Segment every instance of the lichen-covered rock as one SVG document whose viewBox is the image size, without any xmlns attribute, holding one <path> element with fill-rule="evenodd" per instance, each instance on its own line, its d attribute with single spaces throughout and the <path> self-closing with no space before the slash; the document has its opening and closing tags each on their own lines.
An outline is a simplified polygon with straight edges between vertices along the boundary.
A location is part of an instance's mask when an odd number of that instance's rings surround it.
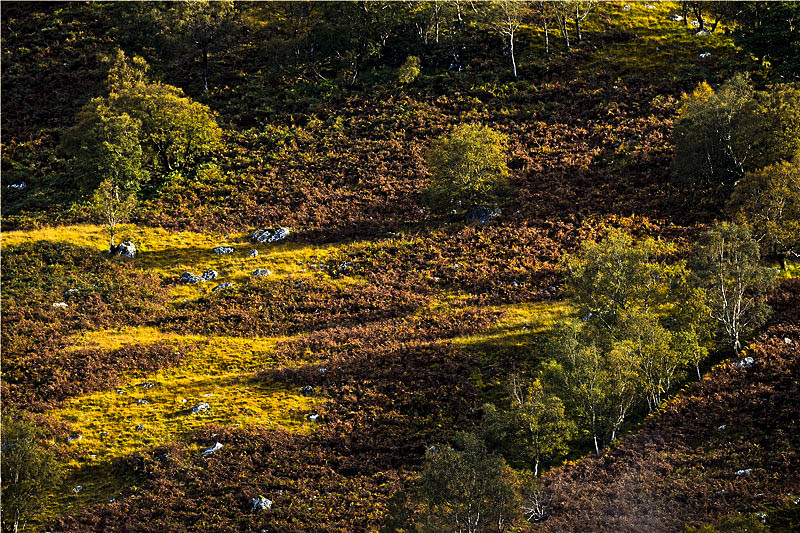
<svg viewBox="0 0 800 533">
<path fill-rule="evenodd" d="M 270 229 L 256 230 L 253 235 L 253 241 L 261 243 L 270 243 L 282 241 L 290 234 L 290 229 L 285 227 L 279 227 Z"/>
<path fill-rule="evenodd" d="M 315 394 L 315 390 L 313 386 L 309 385 L 306 385 L 301 389 L 301 393 L 305 396 L 312 396 Z"/>
<path fill-rule="evenodd" d="M 212 269 L 209 269 L 204 272 L 201 276 L 205 281 L 210 281 L 216 279 L 218 276 L 218 272 Z"/>
<path fill-rule="evenodd" d="M 210 410 L 210 406 L 207 402 L 203 402 L 196 405 L 191 408 L 191 413 L 193 414 L 197 414 L 206 413 Z"/>
<path fill-rule="evenodd" d="M 223 447 L 223 444 L 216 442 L 214 445 L 204 450 L 202 453 L 203 456 L 211 455 Z"/>
<path fill-rule="evenodd" d="M 213 248 L 212 252 L 219 255 L 224 255 L 233 253 L 235 250 L 231 247 L 220 246 Z"/>
<path fill-rule="evenodd" d="M 212 291 L 216 291 L 228 288 L 232 286 L 232 282 L 228 282 L 221 284 L 213 288 Z"/>
<path fill-rule="evenodd" d="M 747 368 L 751 367 L 754 363 L 754 359 L 751 357 L 746 357 L 732 363 L 733 366 L 739 368 Z"/>
<path fill-rule="evenodd" d="M 137 250 L 135 246 L 132 242 L 128 241 L 124 241 L 117 246 L 111 250 L 115 255 L 124 257 L 133 258 L 136 256 Z"/>
<path fill-rule="evenodd" d="M 267 269 L 259 269 L 261 268 L 254 270 L 252 273 L 253 276 L 258 277 L 268 276 L 272 274 L 271 270 Z"/>
<path fill-rule="evenodd" d="M 181 283 L 186 284 L 193 284 L 200 283 L 206 281 L 203 277 L 195 275 L 189 272 L 184 272 L 179 279 Z"/>
<path fill-rule="evenodd" d="M 259 253 L 258 250 L 254 249 L 251 249 L 249 253 L 249 256 L 253 258 L 257 257 Z"/>
<path fill-rule="evenodd" d="M 273 502 L 270 500 L 262 496 L 257 497 L 259 498 L 252 498 L 249 502 L 252 506 L 252 511 L 257 513 L 263 511 L 271 509 Z"/>
</svg>

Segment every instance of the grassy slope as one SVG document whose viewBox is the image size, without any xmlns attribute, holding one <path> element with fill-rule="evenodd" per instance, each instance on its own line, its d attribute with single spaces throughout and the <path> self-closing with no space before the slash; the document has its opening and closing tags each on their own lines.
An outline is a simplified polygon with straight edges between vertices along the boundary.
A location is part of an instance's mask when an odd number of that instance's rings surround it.
<svg viewBox="0 0 800 533">
<path fill-rule="evenodd" d="M 636 2 L 628 13 L 621 3 L 606 6 L 603 16 L 587 27 L 588 43 L 545 66 L 538 36 L 523 28 L 522 72 L 532 79 L 510 84 L 480 73 L 427 75 L 407 89 L 378 85 L 352 91 L 295 87 L 269 102 L 260 76 L 242 76 L 242 87 L 219 88 L 209 102 L 234 131 L 221 171 L 167 184 L 142 208 L 142 221 L 170 229 L 130 226 L 122 232 L 142 250 L 132 268 L 154 273 L 170 291 L 161 315 L 135 327 L 77 331 L 69 337 L 70 349 L 92 348 L 103 351 L 158 342 L 187 346 L 185 358 L 174 368 L 126 374 L 120 383 L 124 396 L 107 389 L 66 399 L 47 414 L 83 433 L 85 439 L 61 452 L 73 470 L 48 518 L 65 511 L 75 514 L 51 521 L 52 529 L 73 531 L 120 529 L 363 530 L 378 527 L 390 493 L 409 485 L 427 444 L 471 423 L 467 414 L 496 392 L 506 369 L 529 357 L 529 345 L 544 326 L 570 311 L 559 299 L 557 258 L 590 233 L 580 222 L 610 217 L 636 231 L 680 238 L 685 230 L 643 220 L 618 220 L 630 213 L 694 224 L 693 216 L 675 210 L 666 183 L 671 148 L 667 139 L 677 95 L 704 77 L 723 79 L 738 63 L 738 53 L 721 34 L 701 38 L 667 19 L 675 4 L 659 3 L 652 10 Z M 488 122 L 511 135 L 513 195 L 500 222 L 481 227 L 441 224 L 419 211 L 419 192 L 426 183 L 422 154 L 430 139 L 463 120 Z M 20 226 L 45 219 L 82 220 L 81 211 L 48 206 L 54 181 L 45 176 L 32 176 L 28 192 L 10 194 L 4 205 L 4 224 Z M 58 112 L 28 123 L 12 115 L 11 156 L 32 166 L 53 148 L 53 129 L 70 123 L 72 108 L 60 99 Z M 3 234 L 3 246 L 43 240 L 66 241 L 100 251 L 105 243 L 99 227 L 77 225 Z M 296 242 L 279 246 L 250 245 L 244 230 L 281 223 L 299 230 Z M 228 296 L 209 293 L 215 283 L 192 287 L 173 285 L 184 269 L 199 274 L 211 267 L 237 286 Z M 74 66 L 73 97 L 97 81 L 96 64 Z M 268 517 L 246 514 L 248 498 L 263 493 L 276 502 Z M 62 49 L 43 46 L 29 52 L 59 75 Z M 207 399 L 212 406 L 209 416 L 172 416 L 185 405 Z M 248 273 L 259 266 L 272 269 L 274 278 L 257 285 Z M 111 43 L 85 32 L 76 37 L 87 47 L 104 48 Z M 198 450 L 219 440 L 227 446 L 210 458 L 198 458 Z M 316 426 L 291 413 L 320 411 L 324 422 Z M 92 20 L 81 7 L 67 7 L 60 17 Z M 297 394 L 303 384 L 313 384 L 323 396 L 310 399 Z M 276 325 L 274 333 L 254 332 L 267 313 Z M 215 257 L 209 249 L 222 244 L 236 247 L 236 254 Z M 212 316 L 221 319 L 208 336 L 199 321 Z M 592 35 L 602 26 L 616 29 L 601 40 Z M 158 383 L 152 390 L 135 387 L 142 380 Z M 82 510 L 113 496 L 119 501 Z M 152 401 L 149 405 L 130 405 L 139 396 Z M 75 497 L 70 490 L 78 482 L 86 488 Z M 253 260 L 246 254 L 251 246 L 262 253 Z"/>
</svg>

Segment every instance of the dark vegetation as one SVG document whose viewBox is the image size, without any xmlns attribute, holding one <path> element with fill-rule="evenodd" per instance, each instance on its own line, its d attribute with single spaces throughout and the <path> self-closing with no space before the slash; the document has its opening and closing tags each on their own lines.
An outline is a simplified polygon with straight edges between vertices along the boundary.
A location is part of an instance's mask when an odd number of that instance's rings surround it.
<svg viewBox="0 0 800 533">
<path fill-rule="evenodd" d="M 113 388 L 129 375 L 180 365 L 190 347 L 164 341 L 109 350 L 75 346 L 76 335 L 88 330 L 144 325 L 171 333 L 242 337 L 292 336 L 274 348 L 280 362 L 258 368 L 256 383 L 298 388 L 309 385 L 325 397 L 314 431 L 306 435 L 262 426 L 239 428 L 213 425 L 114 461 L 112 476 L 128 482 L 115 501 L 74 510 L 36 525 L 52 531 L 364 531 L 520 530 L 727 531 L 740 527 L 799 528 L 798 364 L 800 287 L 795 279 L 774 284 L 773 259 L 790 275 L 790 261 L 800 253 L 798 2 L 686 2 L 655 5 L 579 1 L 558 3 L 372 2 L 3 3 L 2 230 L 102 221 L 114 242 L 118 223 L 231 234 L 272 226 L 291 226 L 294 244 L 338 243 L 333 251 L 307 261 L 308 275 L 250 280 L 198 298 L 168 301 L 177 279 L 159 277 L 126 260 L 67 243 L 4 244 L 2 252 L 3 465 L 8 463 L 7 433 L 35 441 L 34 485 L 52 461 L 45 439 L 70 433 L 47 413 L 66 399 Z M 479 339 L 521 305 L 567 299 L 577 314 L 543 333 L 524 333 L 524 344 Z M 501 209 L 502 215 L 484 224 L 469 220 L 475 206 Z M 269 512 L 253 513 L 249 499 L 263 495 L 274 502 Z M 735 286 L 740 305 L 733 314 L 719 291 Z M 196 451 L 217 442 L 226 446 L 207 458 Z M 3 479 L 3 529 L 10 513 Z M 62 445 L 54 445 L 57 460 L 70 456 Z M 44 436 L 27 424 L 33 412 Z"/>
</svg>

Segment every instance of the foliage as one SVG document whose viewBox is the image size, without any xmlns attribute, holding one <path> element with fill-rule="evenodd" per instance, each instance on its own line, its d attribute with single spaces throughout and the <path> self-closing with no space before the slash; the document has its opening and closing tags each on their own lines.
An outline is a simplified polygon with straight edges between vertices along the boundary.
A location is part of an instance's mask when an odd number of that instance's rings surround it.
<svg viewBox="0 0 800 533">
<path fill-rule="evenodd" d="M 135 190 L 125 189 L 119 184 L 109 179 L 107 179 L 100 183 L 93 196 L 92 201 L 93 206 L 99 217 L 108 230 L 110 238 L 110 247 L 109 251 L 113 251 L 115 247 L 115 237 L 118 225 L 127 220 L 135 207 L 137 202 Z"/>
<path fill-rule="evenodd" d="M 759 248 L 747 227 L 722 222 L 702 235 L 697 246 L 693 269 L 699 281 L 706 289 L 707 304 L 713 318 L 724 333 L 729 347 L 738 353 L 742 347 L 742 341 L 763 324 L 770 310 L 766 303 L 767 294 L 774 284 L 775 274 L 773 269 L 761 266 Z"/>
<path fill-rule="evenodd" d="M 753 236 L 759 243 L 764 254 L 774 253 L 782 258 L 782 268 L 786 269 L 785 260 L 786 255 L 797 256 L 800 252 L 800 158 L 793 163 L 783 162 L 768 166 L 758 171 L 746 174 L 736 185 L 727 207 L 734 219 L 739 225 L 748 224 L 752 229 Z"/>
<path fill-rule="evenodd" d="M 421 474 L 420 493 L 423 508 L 421 520 L 422 529 L 432 531 L 451 529 L 473 532 L 488 530 L 495 531 L 505 531 L 513 524 L 518 513 L 518 498 L 516 491 L 514 474 L 505 464 L 503 459 L 489 454 L 482 441 L 472 434 L 462 432 L 455 435 L 454 447 L 445 445 L 431 449 L 426 453 L 426 461 Z"/>
<path fill-rule="evenodd" d="M 438 139 L 432 144 L 427 157 L 428 168 L 432 176 L 432 181 L 427 193 L 427 201 L 434 208 L 441 211 L 455 210 L 465 210 L 480 205 L 497 202 L 502 194 L 508 174 L 507 157 L 506 153 L 508 140 L 504 134 L 497 132 L 486 126 L 474 125 L 463 125 L 458 127 L 449 135 Z"/>
<path fill-rule="evenodd" d="M 749 78 L 740 74 L 728 80 L 716 91 L 702 81 L 691 95 L 683 94 L 678 120 L 672 132 L 676 148 L 676 155 L 672 168 L 673 175 L 681 184 L 710 192 L 715 205 L 721 205 L 728 199 L 735 184 L 748 172 L 795 157 L 800 147 L 800 116 L 797 111 L 800 94 L 796 88 L 784 85 L 769 86 L 766 91 L 755 91 Z"/>
<path fill-rule="evenodd" d="M 402 84 L 407 84 L 416 80 L 420 73 L 420 58 L 416 56 L 408 56 L 404 63 L 398 68 L 397 77 L 398 81 Z"/>
<path fill-rule="evenodd" d="M 5 407 L 2 418 L 2 530 L 10 532 L 25 531 L 27 523 L 47 504 L 47 492 L 58 485 L 61 475 L 61 470 L 52 451 L 43 445 L 43 435 L 34 423 L 24 418 L 22 414 Z"/>
</svg>

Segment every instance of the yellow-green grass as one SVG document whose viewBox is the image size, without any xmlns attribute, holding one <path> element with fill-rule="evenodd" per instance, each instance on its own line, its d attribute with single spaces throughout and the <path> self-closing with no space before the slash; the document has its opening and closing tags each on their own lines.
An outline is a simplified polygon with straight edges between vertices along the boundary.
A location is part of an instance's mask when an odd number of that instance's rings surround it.
<svg viewBox="0 0 800 533">
<path fill-rule="evenodd" d="M 226 282 L 240 283 L 251 277 L 254 269 L 263 268 L 271 270 L 274 276 L 299 275 L 310 272 L 309 264 L 324 261 L 333 245 L 315 246 L 287 243 L 264 244 L 251 242 L 249 234 L 221 235 L 185 231 L 173 232 L 160 228 L 125 225 L 119 229 L 117 241 L 130 240 L 136 245 L 139 254 L 133 261 L 137 267 L 168 279 L 176 279 L 185 271 L 198 275 L 209 269 L 217 270 L 219 278 L 211 282 L 188 285 L 175 284 L 171 295 L 177 300 L 196 297 L 208 293 L 217 285 Z M 67 242 L 75 245 L 102 250 L 108 249 L 108 232 L 101 226 L 83 224 L 70 226 L 48 227 L 33 230 L 4 232 L 1 244 L 8 245 L 39 241 Z M 235 251 L 230 254 L 216 254 L 211 251 L 218 246 L 232 247 Z M 259 255 L 253 258 L 249 256 L 251 249 L 257 250 Z"/>
<path fill-rule="evenodd" d="M 793 262 L 787 261 L 786 268 L 779 273 L 778 277 L 782 279 L 788 279 L 800 277 L 800 262 Z"/>
<path fill-rule="evenodd" d="M 501 318 L 496 324 L 484 332 L 454 339 L 454 344 L 467 348 L 473 348 L 489 352 L 500 349 L 519 348 L 529 345 L 534 337 L 548 330 L 555 322 L 565 319 L 575 312 L 567 301 L 544 301 L 542 302 L 530 302 L 493 307 L 492 309 L 502 313 Z"/>
</svg>

